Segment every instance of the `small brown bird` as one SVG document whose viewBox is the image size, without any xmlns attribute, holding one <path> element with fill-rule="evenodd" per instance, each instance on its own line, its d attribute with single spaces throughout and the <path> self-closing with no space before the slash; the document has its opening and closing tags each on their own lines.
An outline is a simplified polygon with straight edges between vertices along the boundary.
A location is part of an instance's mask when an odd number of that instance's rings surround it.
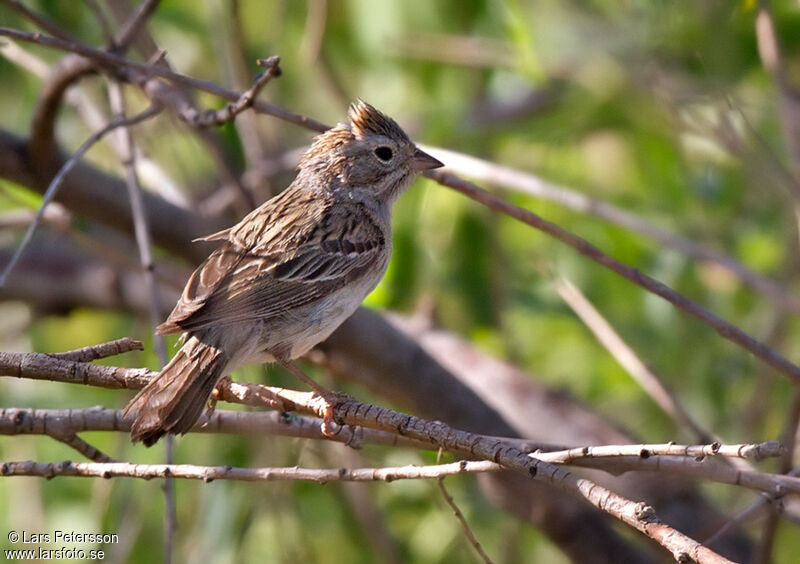
<svg viewBox="0 0 800 564">
<path fill-rule="evenodd" d="M 285 191 L 261 205 L 233 227 L 202 239 L 222 244 L 194 271 L 171 315 L 155 330 L 158 335 L 183 333 L 183 346 L 167 365 L 128 403 L 124 414 L 137 413 L 131 432 L 132 441 L 150 446 L 166 433 L 185 433 L 195 424 L 218 381 L 241 365 L 277 361 L 284 363 L 303 355 L 328 336 L 352 314 L 385 274 L 391 254 L 391 206 L 419 172 L 443 166 L 439 161 L 417 148 L 395 121 L 361 100 L 350 106 L 349 124 L 339 124 L 317 138 L 301 159 L 298 176 Z"/>
</svg>

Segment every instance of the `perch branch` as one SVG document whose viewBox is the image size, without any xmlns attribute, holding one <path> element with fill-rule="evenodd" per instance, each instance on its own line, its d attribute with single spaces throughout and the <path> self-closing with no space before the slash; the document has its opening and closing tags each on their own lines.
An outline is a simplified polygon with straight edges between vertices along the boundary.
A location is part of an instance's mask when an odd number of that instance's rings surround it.
<svg viewBox="0 0 800 564">
<path fill-rule="evenodd" d="M 579 497 L 655 540 L 667 549 L 679 560 L 693 559 L 698 562 L 729 562 L 727 560 L 659 520 L 651 507 L 625 498 L 591 481 L 534 458 L 500 440 L 454 429 L 443 423 L 424 420 L 413 416 L 347 399 L 332 408 L 332 419 L 340 425 L 355 425 L 387 431 L 424 441 L 431 441 L 441 448 L 465 457 L 492 461 L 521 474 L 552 485 L 565 492 Z M 31 369 L 31 365 L 41 361 L 44 366 L 39 378 L 68 372 L 67 378 L 75 382 L 89 383 L 93 376 L 107 387 L 122 387 L 134 383 L 142 385 L 149 379 L 148 370 L 98 366 L 58 360 L 44 355 L 9 353 L 0 353 L 0 370 L 8 375 L 17 376 L 29 375 L 40 371 Z M 312 393 L 260 386 L 231 383 L 224 386 L 220 398 L 227 399 L 229 393 L 242 400 L 246 398 L 279 406 L 283 409 L 313 414 L 322 417 L 327 416 L 329 407 L 323 399 Z M 113 379 L 96 377 L 106 369 Z"/>
<path fill-rule="evenodd" d="M 365 444 L 421 449 L 435 448 L 430 441 L 419 441 L 383 431 L 350 426 L 341 426 L 335 435 L 326 436 L 321 429 L 322 419 L 285 412 L 246 412 L 221 410 L 217 409 L 210 417 L 202 417 L 190 432 L 208 434 L 246 434 L 262 436 L 269 435 L 340 442 L 352 448 L 360 448 Z M 61 433 L 77 433 L 91 431 L 110 431 L 129 432 L 132 418 L 123 418 L 119 410 L 92 407 L 81 409 L 60 409 L 0 408 L 0 435 L 47 435 L 49 430 L 57 429 Z"/>
</svg>

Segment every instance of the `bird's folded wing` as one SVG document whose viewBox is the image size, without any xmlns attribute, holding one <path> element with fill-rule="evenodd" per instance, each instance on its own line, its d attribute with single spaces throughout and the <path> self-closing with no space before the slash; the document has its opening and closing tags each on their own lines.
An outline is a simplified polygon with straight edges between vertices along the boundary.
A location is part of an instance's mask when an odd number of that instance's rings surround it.
<svg viewBox="0 0 800 564">
<path fill-rule="evenodd" d="M 291 317 L 298 308 L 320 300 L 363 275 L 381 257 L 387 243 L 383 232 L 365 212 L 354 205 L 331 207 L 309 225 L 298 231 L 298 225 L 290 226 L 294 237 L 269 237 L 260 239 L 271 243 L 263 246 L 257 241 L 249 250 L 230 240 L 212 254 L 193 274 L 179 302 L 166 322 L 159 327 L 160 334 L 166 334 L 258 319 L 267 321 L 276 317 Z"/>
</svg>

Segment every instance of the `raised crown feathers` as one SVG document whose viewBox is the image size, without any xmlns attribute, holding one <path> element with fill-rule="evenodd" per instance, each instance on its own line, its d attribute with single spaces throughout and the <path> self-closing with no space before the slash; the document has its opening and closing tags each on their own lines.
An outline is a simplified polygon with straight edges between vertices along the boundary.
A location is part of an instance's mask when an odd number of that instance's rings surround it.
<svg viewBox="0 0 800 564">
<path fill-rule="evenodd" d="M 349 110 L 348 115 L 352 132 L 358 137 L 370 134 L 382 135 L 396 140 L 410 142 L 409 138 L 399 125 L 391 118 L 378 110 L 358 97 L 357 101 L 351 104 Z"/>
</svg>

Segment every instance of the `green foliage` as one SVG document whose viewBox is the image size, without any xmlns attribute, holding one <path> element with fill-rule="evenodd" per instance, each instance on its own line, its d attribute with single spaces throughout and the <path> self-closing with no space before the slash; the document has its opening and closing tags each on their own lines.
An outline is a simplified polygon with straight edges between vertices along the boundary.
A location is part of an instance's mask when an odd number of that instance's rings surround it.
<svg viewBox="0 0 800 564">
<path fill-rule="evenodd" d="M 346 101 L 360 96 L 394 116 L 418 139 L 526 171 L 629 210 L 656 225 L 720 250 L 790 288 L 797 289 L 797 235 L 792 200 L 780 187 L 778 167 L 786 167 L 783 132 L 772 83 L 760 63 L 754 32 L 755 2 L 539 1 L 331 0 L 317 57 L 306 2 L 242 0 L 238 3 L 248 65 L 256 58 L 279 53 L 284 75 L 265 89 L 264 98 L 329 124 L 344 119 Z M 779 438 L 792 391 L 787 382 L 703 325 L 546 236 L 505 217 L 500 217 L 430 181 L 421 180 L 398 202 L 395 215 L 395 252 L 388 275 L 366 303 L 409 313 L 432 298 L 437 321 L 492 354 L 512 360 L 541 381 L 566 391 L 648 442 L 687 439 L 608 354 L 556 293 L 548 271 L 569 278 L 686 404 L 696 419 L 732 443 Z M 178 482 L 177 561 L 240 562 L 372 562 L 380 559 L 344 485 Z M 569 229 L 615 257 L 650 274 L 762 339 L 779 326 L 778 347 L 790 358 L 800 358 L 800 324 L 769 301 L 724 270 L 696 261 L 625 229 L 532 197 L 504 192 L 503 197 Z M 163 500 L 160 481 L 0 480 L 0 529 L 45 530 L 57 525 L 77 530 L 122 532 L 133 546 L 128 562 L 150 562 L 161 548 Z M 368 494 L 404 562 L 458 562 L 474 558 L 458 525 L 431 482 L 356 485 Z M 223 48 L 232 19 L 229 1 L 163 1 L 149 28 L 177 71 L 231 85 Z M 156 368 L 150 324 L 121 313 L 78 310 L 61 316 L 32 314 L 23 335 L 0 331 L 0 349 L 65 350 L 124 336 L 146 340 L 146 351 L 107 361 Z M 199 436 L 177 441 L 177 462 L 255 466 L 340 465 L 325 446 L 257 437 Z M 445 482 L 490 555 L 518 554 L 520 561 L 564 561 L 541 533 L 517 526 L 483 499 L 473 478 L 461 477 Z M 220 170 L 206 147 L 175 122 L 158 130 L 146 125 L 136 132 L 147 152 L 193 196 L 210 193 Z M 62 407 L 123 406 L 127 394 L 93 388 L 0 379 L 0 406 Z M 41 81 L 0 56 L 0 128 L 26 133 Z M 101 29 L 84 2 L 26 1 L 88 44 L 103 45 Z M 62 460 L 76 457 L 74 451 L 47 438 L 5 437 L 0 442 L 0 459 Z M 484 103 L 508 106 L 556 80 L 564 83 L 551 104 L 502 120 L 481 122 L 474 109 Z M 792 76 L 797 76 L 800 18 L 795 1 L 776 3 L 777 27 Z M 311 133 L 267 117 L 259 118 L 268 155 L 309 144 Z M 123 435 L 97 433 L 85 438 L 114 457 L 160 463 L 162 451 L 131 447 Z M 431 463 L 427 455 L 367 447 L 362 464 Z M 34 208 L 41 199 L 10 182 L 0 182 L 0 210 Z M 57 136 L 65 147 L 76 147 L 88 133 L 71 110 L 64 109 Z M 472 40 L 482 54 L 501 44 L 495 59 L 462 62 L 459 51 L 441 40 L 448 35 Z M 788 561 L 800 551 L 800 540 L 793 525 L 781 525 L 775 561 Z M 221 128 L 222 146 L 238 168 L 245 166 L 246 152 L 232 125 Z M 717 133 L 724 116 L 748 142 L 738 154 Z M 708 491 L 730 513 L 753 499 L 719 488 Z M 243 380 L 281 383 L 282 371 L 250 368 L 237 375 Z M 0 6 L 0 25 L 32 30 L 30 23 Z M 89 159 L 101 167 L 116 167 L 112 153 L 97 147 Z M 90 97 L 105 110 L 101 80 L 87 81 Z M 61 55 L 40 47 L 29 50 L 51 63 Z M 201 104 L 218 109 L 222 103 L 210 95 L 197 95 Z M 360 398 L 370 398 L 364 389 L 351 389 Z"/>
</svg>

